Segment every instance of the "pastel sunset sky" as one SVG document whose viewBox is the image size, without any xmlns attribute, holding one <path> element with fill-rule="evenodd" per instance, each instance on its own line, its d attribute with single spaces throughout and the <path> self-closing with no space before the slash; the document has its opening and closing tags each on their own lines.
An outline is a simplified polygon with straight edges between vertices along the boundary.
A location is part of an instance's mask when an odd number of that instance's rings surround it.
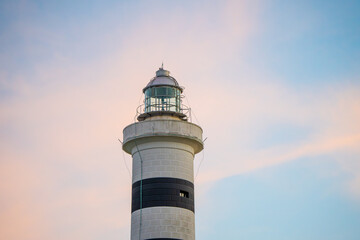
<svg viewBox="0 0 360 240">
<path fill-rule="evenodd" d="M 196 216 L 196 240 L 236 239 L 259 240 L 359 240 L 360 234 L 360 2 L 348 0 L 309 0 L 295 1 L 273 0 L 216 0 L 70 1 L 20 1 L 2 0 L 0 4 L 0 240 L 123 240 L 130 238 L 131 179 L 127 168 L 131 168 L 131 156 L 123 153 L 118 138 L 122 139 L 122 129 L 133 122 L 137 106 L 142 103 L 142 90 L 162 63 L 185 89 L 185 104 L 192 108 L 192 121 L 204 128 L 205 150 L 195 158 Z"/>
</svg>

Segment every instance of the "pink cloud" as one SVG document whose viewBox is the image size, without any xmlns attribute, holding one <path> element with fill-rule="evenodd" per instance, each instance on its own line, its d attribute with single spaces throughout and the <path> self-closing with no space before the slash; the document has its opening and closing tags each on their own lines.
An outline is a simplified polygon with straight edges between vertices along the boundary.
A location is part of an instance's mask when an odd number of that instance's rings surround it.
<svg viewBox="0 0 360 240">
<path fill-rule="evenodd" d="M 217 98 L 209 98 L 205 106 L 200 106 L 201 111 L 197 111 L 198 117 L 205 120 L 205 134 L 216 132 L 216 136 L 211 134 L 206 143 L 210 149 L 206 156 L 197 180 L 200 183 L 208 182 L 254 170 L 279 164 L 305 157 L 313 157 L 330 154 L 348 153 L 353 152 L 353 156 L 359 157 L 359 153 L 353 151 L 360 148 L 360 113 L 359 109 L 360 95 L 359 89 L 352 86 L 333 86 L 326 89 L 319 89 L 300 92 L 295 91 L 280 82 L 267 85 L 260 80 L 253 79 L 250 83 L 235 87 L 228 87 L 221 84 L 207 88 L 207 93 Z M 309 129 L 309 136 L 302 141 L 279 144 L 264 148 L 251 149 L 251 143 L 255 143 L 262 138 L 261 134 L 266 127 L 270 127 L 275 123 L 284 123 Z M 360 170 L 357 165 L 352 164 L 355 170 L 351 172 L 353 178 L 347 184 L 351 187 L 353 194 L 358 195 L 356 188 Z M 340 157 L 339 164 L 345 166 L 349 164 L 347 160 Z M 195 98 L 195 102 L 201 102 L 201 98 Z M 224 159 L 221 163 L 218 159 Z"/>
<path fill-rule="evenodd" d="M 265 167 L 283 163 L 304 156 L 311 156 L 359 149 L 360 95 L 357 88 L 332 86 L 330 90 L 316 89 L 316 91 L 299 92 L 259 69 L 250 79 L 234 78 L 230 84 L 214 74 L 230 61 L 233 51 L 245 49 L 250 36 L 258 30 L 257 16 L 261 10 L 257 2 L 243 1 L 230 1 L 218 8 L 210 7 L 189 19 L 183 14 L 172 11 L 172 17 L 164 21 L 163 16 L 152 13 L 137 20 L 132 30 L 120 29 L 108 38 L 123 39 L 122 43 L 114 46 L 114 52 L 89 61 L 77 62 L 60 52 L 55 52 L 52 61 L 36 65 L 32 76 L 18 74 L 10 80 L 8 73 L 0 72 L 1 88 L 13 93 L 12 97 L 0 103 L 1 156 L 0 165 L 0 189 L 2 195 L 0 225 L 0 239 L 90 239 L 114 231 L 120 239 L 129 238 L 130 210 L 130 190 L 131 182 L 122 160 L 121 146 L 116 140 L 122 136 L 122 129 L 133 121 L 141 91 L 163 60 L 166 66 L 185 88 L 185 92 L 205 132 L 206 141 L 205 158 L 196 181 L 201 184 Z M 263 128 L 275 122 L 286 122 L 314 129 L 307 142 L 292 143 L 255 150 L 247 148 L 248 144 L 260 138 Z M 354 176 L 348 187 L 353 194 L 358 194 L 360 170 L 358 164 L 339 159 L 344 169 Z M 40 29 L 27 29 L 24 37 L 46 36 L 56 45 L 61 43 L 62 37 Z M 164 29 L 173 33 L 164 37 Z M 38 50 L 29 45 L 33 53 Z M 207 19 L 216 19 L 217 24 Z M 130 156 L 125 158 L 130 164 Z"/>
</svg>

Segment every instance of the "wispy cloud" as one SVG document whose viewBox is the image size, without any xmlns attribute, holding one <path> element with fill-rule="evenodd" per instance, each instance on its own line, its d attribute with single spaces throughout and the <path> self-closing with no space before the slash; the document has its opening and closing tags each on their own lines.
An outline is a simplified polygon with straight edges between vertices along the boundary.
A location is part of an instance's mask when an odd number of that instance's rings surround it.
<svg viewBox="0 0 360 240">
<path fill-rule="evenodd" d="M 182 85 L 186 86 L 185 93 L 205 132 L 206 141 L 205 158 L 196 181 L 204 185 L 223 178 L 290 161 L 303 157 L 313 157 L 330 154 L 337 156 L 343 171 L 350 175 L 347 187 L 354 196 L 359 195 L 360 111 L 359 86 L 342 84 L 320 87 L 297 89 L 275 74 L 250 64 L 247 60 L 247 51 L 252 39 L 261 29 L 258 17 L 263 5 L 256 1 L 220 1 L 214 4 L 203 2 L 180 6 L 169 3 L 165 6 L 152 7 L 152 3 L 144 2 L 136 6 L 136 11 L 126 9 L 127 15 L 119 17 L 117 11 L 108 9 L 102 18 L 89 20 L 89 25 L 77 22 L 58 29 L 54 18 L 51 23 L 34 21 L 31 17 L 20 15 L 0 41 L 8 42 L 9 48 L 1 60 L 11 66 L 0 68 L 0 156 L 0 190 L 2 194 L 0 222 L 0 239 L 103 239 L 110 234 L 122 239 L 129 238 L 131 182 L 122 160 L 121 146 L 116 140 L 122 136 L 122 128 L 133 122 L 141 91 L 162 61 Z M 294 140 L 285 138 L 274 143 L 272 134 L 283 133 L 281 128 L 275 131 L 274 126 L 285 124 L 292 130 L 301 129 L 304 134 Z M 9 43 L 17 35 L 22 41 L 13 45 Z M 36 13 L 40 8 L 32 6 L 30 10 Z M 350 152 L 351 158 L 342 158 Z M 25 6 L 20 12 L 27 11 Z M 265 133 L 269 139 L 264 140 Z"/>
<path fill-rule="evenodd" d="M 360 157 L 357 149 L 360 149 L 360 128 L 358 123 L 360 119 L 359 104 L 360 100 L 359 89 L 352 86 L 330 86 L 326 89 L 304 89 L 303 93 L 281 84 L 267 85 L 262 79 L 233 88 L 218 85 L 206 91 L 211 95 L 216 95 L 216 98 L 209 99 L 208 104 L 199 114 L 202 119 L 207 119 L 205 129 L 222 129 L 216 132 L 216 136 L 209 136 L 207 159 L 200 172 L 198 181 L 205 181 L 216 180 L 226 177 L 306 157 L 314 157 L 332 154 L 340 154 L 338 158 L 339 164 L 348 167 L 349 161 L 340 156 L 351 151 L 356 158 Z M 274 126 L 291 125 L 294 130 L 298 128 L 307 133 L 294 140 L 286 137 L 280 142 L 272 141 L 266 134 L 281 134 L 286 135 L 287 128 L 276 127 L 277 131 L 270 131 Z M 348 182 L 352 187 L 358 180 L 358 166 L 351 164 L 356 170 L 352 171 L 353 177 Z M 261 146 L 257 144 L 267 137 L 270 145 Z M 225 159 L 220 163 L 218 159 Z"/>
</svg>

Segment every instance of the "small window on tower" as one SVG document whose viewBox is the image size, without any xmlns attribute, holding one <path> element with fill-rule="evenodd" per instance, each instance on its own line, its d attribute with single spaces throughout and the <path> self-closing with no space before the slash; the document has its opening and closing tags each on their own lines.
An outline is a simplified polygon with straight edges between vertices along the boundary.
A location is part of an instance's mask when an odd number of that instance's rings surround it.
<svg viewBox="0 0 360 240">
<path fill-rule="evenodd" d="M 181 190 L 180 191 L 180 197 L 190 198 L 189 197 L 189 192 L 188 192 Z"/>
</svg>

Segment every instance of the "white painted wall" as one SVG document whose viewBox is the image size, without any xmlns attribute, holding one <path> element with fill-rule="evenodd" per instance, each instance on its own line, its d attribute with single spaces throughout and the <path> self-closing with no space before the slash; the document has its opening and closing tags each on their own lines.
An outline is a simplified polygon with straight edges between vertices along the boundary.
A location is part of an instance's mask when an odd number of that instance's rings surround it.
<svg viewBox="0 0 360 240">
<path fill-rule="evenodd" d="M 193 212 L 189 210 L 181 208 L 173 207 L 153 207 L 151 208 L 146 208 L 142 209 L 142 226 L 141 239 L 158 238 L 174 238 L 188 240 L 195 240 L 195 216 Z M 139 240 L 140 210 L 136 210 L 138 211 L 133 212 L 131 218 L 131 240 Z"/>
</svg>

